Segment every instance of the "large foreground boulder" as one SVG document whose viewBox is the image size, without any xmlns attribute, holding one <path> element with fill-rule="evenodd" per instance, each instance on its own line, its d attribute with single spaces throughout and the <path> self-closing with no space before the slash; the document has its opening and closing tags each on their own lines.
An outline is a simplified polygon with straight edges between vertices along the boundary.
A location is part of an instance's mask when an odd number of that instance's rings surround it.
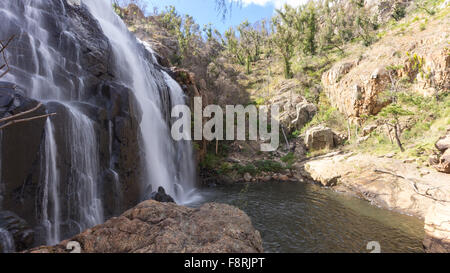
<svg viewBox="0 0 450 273">
<path fill-rule="evenodd" d="M 263 252 L 261 236 L 258 231 L 253 228 L 250 218 L 242 211 L 232 206 L 220 204 L 206 204 L 197 209 L 178 206 L 173 203 L 161 203 L 151 200 L 142 203 L 117 218 L 113 218 L 101 225 L 97 226 L 82 233 L 53 247 L 41 247 L 28 251 L 32 253 L 58 253 L 71 252 L 66 248 L 69 242 L 77 242 L 81 247 L 81 252 L 86 253 L 258 253 Z"/>
<path fill-rule="evenodd" d="M 318 126 L 310 129 L 306 132 L 305 143 L 305 144 L 309 150 L 314 150 L 331 149 L 335 147 L 336 147 L 335 139 L 335 135 L 333 131 L 329 128 L 327 128 L 322 126 Z"/>
</svg>

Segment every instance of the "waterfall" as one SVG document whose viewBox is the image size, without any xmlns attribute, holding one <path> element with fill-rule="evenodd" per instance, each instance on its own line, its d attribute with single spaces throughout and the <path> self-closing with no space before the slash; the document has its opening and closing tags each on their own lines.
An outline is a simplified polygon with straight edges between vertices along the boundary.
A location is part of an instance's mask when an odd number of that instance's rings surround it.
<svg viewBox="0 0 450 273">
<path fill-rule="evenodd" d="M 83 68 L 79 62 L 82 51 L 79 45 L 70 29 L 61 31 L 56 38 L 50 30 L 56 31 L 50 27 L 59 27 L 63 29 L 66 12 L 63 1 L 36 0 L 0 1 L 0 15 L 6 19 L 5 33 L 13 29 L 17 39 L 26 42 L 27 48 L 13 47 L 8 50 L 11 54 L 10 59 L 12 70 L 4 79 L 21 84 L 29 97 L 46 102 L 55 101 L 64 105 L 68 115 L 65 119 L 67 135 L 57 141 L 54 134 L 55 129 L 50 119 L 46 122 L 45 131 L 45 155 L 42 173 L 42 191 L 41 222 L 45 232 L 45 239 L 47 244 L 57 244 L 63 235 L 62 225 L 69 226 L 69 230 L 64 234 L 71 235 L 103 222 L 103 213 L 102 204 L 98 190 L 98 184 L 100 168 L 98 157 L 97 139 L 92 122 L 85 114 L 71 106 L 69 102 L 81 100 L 85 86 L 83 77 L 74 75 L 83 75 Z M 64 160 L 70 162 L 70 168 L 69 177 L 62 177 L 58 167 L 58 160 Z M 61 183 L 67 183 L 65 197 L 67 197 L 63 205 L 60 195 Z M 69 158 L 58 158 L 59 147 L 63 147 L 68 150 Z M 49 24 L 49 16 L 53 13 L 57 13 L 61 20 L 52 22 L 54 26 Z M 72 48 L 68 49 L 64 48 L 64 42 L 71 41 Z M 16 32 L 17 25 L 21 28 L 22 32 Z M 67 217 L 62 219 L 63 212 Z"/>
<path fill-rule="evenodd" d="M 69 124 L 67 132 L 67 145 L 69 145 L 69 150 L 72 151 L 70 160 L 71 164 L 71 172 L 68 183 L 68 190 L 70 211 L 72 218 L 72 224 L 79 228 L 79 232 L 104 222 L 102 203 L 98 190 L 100 173 L 99 175 L 100 166 L 99 162 L 97 142 L 93 122 L 76 108 L 68 104 L 64 104 L 69 113 Z"/>
<path fill-rule="evenodd" d="M 143 138 L 143 148 L 145 155 L 145 165 L 146 177 L 143 181 L 142 189 L 144 194 L 149 187 L 155 191 L 159 186 L 163 186 L 168 194 L 173 196 L 178 203 L 185 203 L 189 200 L 186 195 L 189 191 L 177 190 L 177 185 L 193 185 L 193 177 L 190 175 L 186 177 L 177 177 L 177 165 L 181 165 L 182 173 L 194 172 L 191 164 L 192 158 L 187 158 L 190 152 L 181 151 L 183 157 L 187 162 L 175 162 L 173 156 L 177 149 L 171 138 L 170 133 L 166 119 L 163 115 L 165 102 L 160 93 L 160 85 L 166 83 L 166 78 L 162 75 L 163 83 L 157 81 L 155 75 L 159 72 L 154 68 L 153 63 L 149 63 L 143 55 L 142 45 L 138 41 L 135 36 L 130 33 L 124 23 L 114 12 L 111 7 L 111 0 L 84 0 L 83 2 L 99 22 L 104 33 L 109 39 L 116 57 L 115 64 L 121 78 L 134 92 L 142 112 L 142 120 L 140 124 L 140 128 Z M 173 86 L 179 85 L 170 81 L 172 93 L 179 90 Z M 186 149 L 187 144 L 180 147 Z"/>
<path fill-rule="evenodd" d="M 30 222 L 39 222 L 39 231 L 45 233 L 45 242 L 39 238 L 39 243 L 55 244 L 62 240 L 103 222 L 106 216 L 116 212 L 108 206 L 115 201 L 115 208 L 121 208 L 148 198 L 150 190 L 155 191 L 162 185 L 178 204 L 185 204 L 196 200 L 194 159 L 191 143 L 186 141 L 176 142 L 170 137 L 170 108 L 177 104 L 185 104 L 185 97 L 179 85 L 157 66 L 157 58 L 148 44 L 139 42 L 113 10 L 110 0 L 85 0 L 79 1 L 57 0 L 15 0 L 11 1 L 0 1 L 0 17 L 4 19 L 0 34 L 2 40 L 12 35 L 16 35 L 13 45 L 7 51 L 11 71 L 2 80 L 13 82 L 22 87 L 24 95 L 43 102 L 49 111 L 57 113 L 45 123 L 45 134 L 41 146 L 39 191 L 36 197 L 37 214 L 33 210 Z M 122 139 L 114 134 L 123 120 L 131 123 L 132 117 L 140 121 L 139 132 L 133 139 L 140 137 L 139 148 L 143 155 L 143 168 L 141 181 L 127 181 L 126 183 L 139 183 L 141 197 L 134 195 L 120 204 L 126 197 L 121 189 L 133 187 L 120 180 L 134 170 L 123 170 L 120 160 L 123 153 L 116 155 L 116 143 L 123 150 Z M 106 95 L 97 90 L 104 85 L 125 87 L 132 91 L 137 103 L 129 107 L 136 107 L 118 118 L 109 112 L 113 107 L 109 95 L 126 96 L 117 89 Z M 112 188 L 115 195 L 112 203 L 107 197 L 103 187 Z M 3 192 L 2 181 L 0 181 L 0 206 Z M 9 201 L 6 209 L 15 211 Z M 110 175 L 112 181 L 105 179 L 105 174 Z M 106 114 L 100 118 L 99 113 Z"/>
<path fill-rule="evenodd" d="M 0 228 L 0 251 L 1 249 L 3 253 L 10 253 L 15 252 L 15 247 L 14 240 L 11 234 L 7 230 Z"/>
<path fill-rule="evenodd" d="M 175 173 L 175 194 L 178 200 L 179 200 L 183 203 L 190 203 L 198 201 L 200 197 L 196 192 L 195 185 L 195 170 L 196 168 L 194 162 L 193 148 L 191 142 L 183 140 L 176 143 L 175 149 L 171 150 L 172 154 L 171 155 L 173 166 L 177 166 L 178 172 Z M 172 106 L 173 107 L 186 104 L 186 97 L 183 91 L 177 82 L 173 79 L 164 71 L 164 78 L 170 90 Z"/>
<path fill-rule="evenodd" d="M 59 172 L 56 165 L 57 147 L 55 143 L 54 134 L 54 129 L 51 120 L 47 120 L 46 125 L 45 154 L 44 188 L 42 202 L 42 223 L 46 232 L 46 240 L 48 245 L 54 245 L 60 242 L 61 236 L 60 226 L 61 224 L 60 205 L 59 192 L 59 185 L 60 179 Z M 51 203 L 52 207 L 49 207 L 49 203 Z M 49 208 L 51 213 L 49 216 Z"/>
<path fill-rule="evenodd" d="M 2 210 L 3 202 L 3 198 L 4 186 L 2 182 L 2 144 L 1 146 L 3 135 L 2 130 L 0 130 L 0 211 Z"/>
</svg>

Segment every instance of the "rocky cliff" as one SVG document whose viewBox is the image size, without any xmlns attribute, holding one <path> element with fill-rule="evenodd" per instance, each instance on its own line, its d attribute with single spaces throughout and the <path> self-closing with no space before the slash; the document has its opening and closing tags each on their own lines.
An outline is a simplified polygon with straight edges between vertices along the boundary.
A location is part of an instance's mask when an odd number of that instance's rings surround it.
<svg viewBox="0 0 450 273">
<path fill-rule="evenodd" d="M 357 119 L 365 115 L 375 115 L 390 102 L 381 96 L 392 84 L 392 77 L 396 80 L 402 79 L 411 83 L 410 89 L 425 96 L 432 96 L 439 92 L 448 92 L 450 88 L 450 50 L 448 44 L 450 18 L 445 15 L 437 20 L 430 20 L 417 18 L 406 18 L 400 23 L 401 27 L 388 28 L 379 35 L 380 40 L 368 48 L 360 48 L 353 46 L 353 53 L 348 57 L 338 62 L 321 77 L 325 92 L 334 106 L 338 108 L 343 114 L 353 119 Z M 399 70 L 390 75 L 387 66 L 398 66 Z M 424 27 L 423 20 L 426 20 L 426 31 Z"/>
</svg>

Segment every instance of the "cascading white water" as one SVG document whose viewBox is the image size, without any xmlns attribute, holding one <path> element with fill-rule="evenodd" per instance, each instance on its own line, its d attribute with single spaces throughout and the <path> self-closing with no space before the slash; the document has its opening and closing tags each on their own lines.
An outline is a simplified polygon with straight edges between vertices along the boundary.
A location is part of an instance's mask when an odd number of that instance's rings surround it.
<svg viewBox="0 0 450 273">
<path fill-rule="evenodd" d="M 194 158 L 188 158 L 189 152 L 184 152 L 184 162 L 174 162 L 172 156 L 175 152 L 175 145 L 169 136 L 170 132 L 161 108 L 163 104 L 155 78 L 156 69 L 146 61 L 136 37 L 130 33 L 123 22 L 111 8 L 112 4 L 110 0 L 83 0 L 82 2 L 88 7 L 90 11 L 99 22 L 104 33 L 109 39 L 116 57 L 115 63 L 123 82 L 133 90 L 142 111 L 142 119 L 140 127 L 143 138 L 143 143 L 145 155 L 145 164 L 147 176 L 142 187 L 143 191 L 150 186 L 155 191 L 160 185 L 165 188 L 167 193 L 173 196 L 178 203 L 186 203 L 190 201 L 187 196 L 189 185 L 193 185 L 193 176 L 180 177 L 175 170 L 178 164 L 182 165 L 183 173 L 195 172 L 193 166 L 184 164 L 191 164 Z M 176 190 L 177 182 L 185 188 L 186 184 L 186 190 Z M 177 92 L 177 88 L 171 88 L 171 93 Z M 171 82 L 172 87 L 178 84 Z"/>
<path fill-rule="evenodd" d="M 198 195 L 195 188 L 195 168 L 192 142 L 183 140 L 175 143 L 176 147 L 170 151 L 172 152 L 171 157 L 173 161 L 172 163 L 174 166 L 179 165 L 175 174 L 175 193 L 178 199 L 183 203 L 189 203 L 198 201 L 198 199 L 202 197 Z M 164 71 L 164 76 L 166 83 L 170 89 L 172 108 L 178 105 L 186 105 L 186 96 L 178 83 L 165 72 Z M 190 117 L 182 117 L 184 118 L 188 118 L 190 123 Z M 184 133 L 190 133 L 189 131 Z"/>
<path fill-rule="evenodd" d="M 61 45 L 55 44 L 55 38 L 49 30 L 48 19 L 53 10 L 62 7 L 62 17 L 66 12 L 62 1 L 36 0 L 22 0 L 18 1 L 0 1 L 0 15 L 13 27 L 20 26 L 23 31 L 18 39 L 27 41 L 26 56 L 19 47 L 10 49 L 13 53 L 10 57 L 12 72 L 6 75 L 5 80 L 18 83 L 24 88 L 28 96 L 41 101 L 56 101 L 65 105 L 70 116 L 65 122 L 70 132 L 59 144 L 55 139 L 53 120 L 49 118 L 46 125 L 45 148 L 45 166 L 43 172 L 43 189 L 41 219 L 46 235 L 47 244 L 54 244 L 59 242 L 62 236 L 61 225 L 75 226 L 76 230 L 68 233 L 73 234 L 103 222 L 103 211 L 98 190 L 99 169 L 97 141 L 92 122 L 85 114 L 72 107 L 68 102 L 80 100 L 85 85 L 83 77 L 66 77 L 72 75 L 82 74 L 83 68 L 80 62 L 80 56 L 82 52 L 77 42 L 72 43 L 73 49 L 60 51 Z M 71 161 L 70 177 L 62 177 L 58 169 L 57 157 L 59 146 L 69 146 L 68 152 L 71 159 L 60 159 Z M 68 186 L 66 190 L 69 201 L 63 209 L 59 195 L 60 183 L 68 181 Z M 68 30 L 63 30 L 56 39 L 60 43 L 65 40 L 75 41 L 75 35 Z M 63 210 L 67 211 L 68 219 L 61 219 Z M 70 72 L 65 76 L 61 76 L 65 71 Z M 56 25 L 64 22 L 54 21 Z"/>
<path fill-rule="evenodd" d="M 5 253 L 10 253 L 15 252 L 15 247 L 14 240 L 11 234 L 7 230 L 0 228 L 0 246 L 2 246 L 2 252 Z"/>
<path fill-rule="evenodd" d="M 46 240 L 48 245 L 54 245 L 60 242 L 61 236 L 61 232 L 60 228 L 61 222 L 61 217 L 59 193 L 60 176 L 56 165 L 57 147 L 55 143 L 53 124 L 48 119 L 46 123 L 45 156 L 44 188 L 42 202 L 42 220 L 46 233 Z M 49 203 L 51 203 L 52 207 L 49 207 Z M 50 215 L 48 214 L 50 209 Z"/>
<path fill-rule="evenodd" d="M 2 182 L 2 144 L 1 146 L 3 135 L 2 130 L 0 130 L 0 210 L 2 209 L 3 203 L 3 194 L 4 190 L 3 188 L 4 186 Z"/>
<path fill-rule="evenodd" d="M 58 115 L 48 119 L 45 128 L 45 139 L 41 161 L 40 195 L 35 197 L 40 209 L 38 216 L 47 244 L 53 244 L 104 221 L 105 215 L 122 212 L 116 210 L 139 200 L 134 196 L 122 204 L 120 198 L 125 184 L 121 184 L 120 177 L 128 175 L 121 172 L 120 154 L 113 158 L 113 147 L 120 137 L 114 137 L 119 119 L 112 115 L 107 117 L 107 122 L 96 118 L 94 111 L 100 109 L 109 111 L 111 101 L 107 101 L 107 106 L 101 104 L 105 97 L 95 91 L 106 80 L 127 87 L 134 92 L 138 105 L 132 112 L 140 121 L 141 149 L 145 155 L 141 199 L 148 198 L 150 185 L 154 192 L 161 185 L 178 203 L 185 204 L 195 200 L 195 170 L 191 142 L 174 142 L 170 136 L 169 123 L 170 106 L 185 103 L 184 95 L 179 85 L 156 66 L 157 59 L 148 44 L 141 45 L 113 10 L 110 0 L 85 0 L 81 1 L 55 0 L 16 0 L 12 1 L 0 1 L 0 14 L 6 25 L 0 29 L 1 39 L 16 33 L 17 46 L 8 48 L 11 71 L 3 80 L 16 83 L 22 87 L 26 96 L 45 102 L 48 109 L 56 109 Z M 115 199 L 115 209 L 107 206 L 114 202 L 104 199 L 106 192 L 103 188 L 111 189 L 109 182 L 113 183 L 112 190 L 120 196 Z M 102 59 L 107 71 L 100 70 L 99 75 L 89 69 Z M 82 24 L 90 20 L 87 10 L 99 21 L 101 30 L 94 23 L 92 27 Z M 103 133 L 107 128 L 109 135 L 109 143 L 101 143 L 106 139 Z M 109 39 L 113 52 L 109 52 L 109 46 L 101 32 Z M 114 56 L 113 67 L 110 67 L 110 56 Z M 109 144 L 109 153 L 104 149 Z M 102 179 L 112 176 L 112 180 Z M 88 41 L 86 37 L 94 39 Z"/>
<path fill-rule="evenodd" d="M 109 170 L 112 176 L 114 192 L 116 194 L 115 199 L 116 208 L 120 208 L 122 200 L 121 192 L 120 179 L 119 175 L 115 169 L 114 167 L 113 156 L 113 145 L 114 139 L 113 128 L 113 124 L 110 120 L 108 123 L 109 152 Z"/>
<path fill-rule="evenodd" d="M 98 192 L 99 172 L 100 169 L 97 142 L 93 122 L 76 108 L 68 104 L 64 104 L 70 115 L 70 126 L 68 126 L 67 143 L 70 147 L 69 150 L 72 151 L 70 160 L 71 164 L 71 174 L 69 180 L 69 206 L 75 206 L 75 216 L 72 220 L 78 227 L 80 233 L 86 229 L 102 223 L 104 221 L 102 201 Z"/>
</svg>

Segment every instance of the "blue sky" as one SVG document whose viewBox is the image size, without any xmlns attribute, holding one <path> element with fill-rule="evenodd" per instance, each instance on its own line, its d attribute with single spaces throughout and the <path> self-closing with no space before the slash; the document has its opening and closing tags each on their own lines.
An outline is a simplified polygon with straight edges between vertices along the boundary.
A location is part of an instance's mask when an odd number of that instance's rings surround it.
<svg viewBox="0 0 450 273">
<path fill-rule="evenodd" d="M 222 33 L 231 26 L 236 26 L 246 20 L 253 23 L 264 18 L 270 18 L 274 13 L 275 7 L 281 7 L 284 3 L 288 3 L 292 5 L 297 5 L 305 1 L 303 0 L 242 0 L 242 6 L 234 6 L 231 15 L 222 20 L 222 16 L 217 12 L 214 0 L 145 0 L 147 3 L 150 11 L 154 7 L 158 7 L 161 11 L 167 6 L 174 5 L 180 14 L 188 14 L 192 16 L 200 26 L 211 23 Z"/>
</svg>

